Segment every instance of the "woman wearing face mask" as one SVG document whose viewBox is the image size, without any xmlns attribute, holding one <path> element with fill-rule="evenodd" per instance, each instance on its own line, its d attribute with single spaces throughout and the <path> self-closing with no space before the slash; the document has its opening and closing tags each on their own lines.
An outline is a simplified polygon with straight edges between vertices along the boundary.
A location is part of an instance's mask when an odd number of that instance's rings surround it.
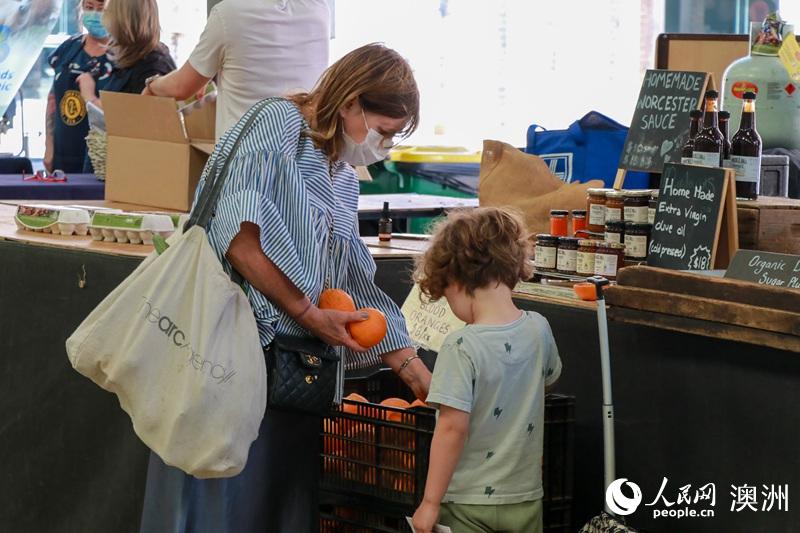
<svg viewBox="0 0 800 533">
<path fill-rule="evenodd" d="M 234 269 L 243 276 L 264 347 L 270 345 L 276 333 L 297 334 L 305 331 L 340 349 L 347 368 L 385 363 L 392 368 L 420 399 L 426 396 L 431 374 L 416 356 L 399 308 L 374 283 L 375 263 L 358 234 L 358 183 L 352 165 L 370 164 L 384 158 L 394 138 L 412 133 L 418 122 L 418 90 L 408 63 L 394 51 L 373 43 L 349 53 L 324 72 L 313 92 L 268 100 L 264 109 L 252 108 L 220 141 L 206 168 L 211 168 L 217 158 L 233 158 L 208 233 L 209 241 L 227 270 Z M 321 421 L 319 417 L 275 411 L 268 408 L 243 473 L 229 479 L 197 480 L 151 456 L 141 531 L 240 533 L 308 533 L 318 531 L 318 485 Z M 319 309 L 315 304 L 325 286 L 346 290 L 359 306 L 379 308 L 387 317 L 388 333 L 382 342 L 368 351 L 359 346 L 344 327 L 350 321 L 364 320 L 361 314 Z M 256 112 L 255 120 L 234 154 L 228 155 L 246 120 Z M 205 185 L 205 174 L 197 190 Z"/>
<path fill-rule="evenodd" d="M 53 85 L 49 94 L 46 112 L 46 143 L 44 166 L 49 171 L 60 169 L 67 173 L 78 173 L 82 171 L 87 149 L 85 139 L 89 129 L 86 103 L 77 80 L 81 73 L 92 79 L 93 89 L 92 97 L 97 97 L 97 91 L 105 89 L 111 77 L 112 64 L 107 55 L 108 34 L 101 21 L 105 4 L 104 0 L 83 0 L 80 6 L 80 19 L 87 33 L 70 37 L 50 55 L 48 60 L 55 73 Z"/>
<path fill-rule="evenodd" d="M 176 68 L 167 48 L 160 40 L 160 28 L 158 8 L 156 0 L 112 0 L 102 16 L 102 24 L 109 32 L 109 55 L 114 64 L 114 71 L 104 90 L 138 94 L 144 89 L 148 78 L 169 73 Z M 102 107 L 101 99 L 97 95 L 95 79 L 88 75 L 80 75 L 77 80 L 84 98 Z"/>
</svg>

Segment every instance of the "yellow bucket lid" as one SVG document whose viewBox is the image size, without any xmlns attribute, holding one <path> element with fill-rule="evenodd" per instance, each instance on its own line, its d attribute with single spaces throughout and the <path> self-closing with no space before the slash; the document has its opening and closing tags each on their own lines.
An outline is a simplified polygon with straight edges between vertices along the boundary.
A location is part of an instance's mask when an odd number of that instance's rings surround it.
<svg viewBox="0 0 800 533">
<path fill-rule="evenodd" d="M 391 161 L 397 162 L 418 163 L 472 163 L 479 164 L 481 160 L 481 151 L 470 151 L 463 147 L 429 146 L 397 146 L 391 150 L 389 156 Z"/>
</svg>

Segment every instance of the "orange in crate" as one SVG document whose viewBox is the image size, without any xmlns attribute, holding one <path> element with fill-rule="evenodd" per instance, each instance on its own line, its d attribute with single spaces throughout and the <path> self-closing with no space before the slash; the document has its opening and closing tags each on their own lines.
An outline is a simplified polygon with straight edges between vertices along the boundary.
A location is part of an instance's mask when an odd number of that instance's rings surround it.
<svg viewBox="0 0 800 533">
<path fill-rule="evenodd" d="M 405 400 L 398 398 L 391 397 L 387 398 L 380 402 L 380 405 L 397 408 L 404 409 L 411 407 L 411 405 Z M 386 411 L 384 416 L 387 420 L 395 422 L 402 422 L 402 414 L 394 411 Z"/>
<path fill-rule="evenodd" d="M 326 309 L 337 310 L 347 312 L 354 312 L 356 309 L 353 299 L 344 291 L 340 289 L 325 289 L 321 294 L 319 299 L 318 306 L 319 309 Z"/>
<path fill-rule="evenodd" d="M 366 348 L 370 348 L 380 343 L 386 335 L 387 329 L 387 322 L 384 314 L 379 310 L 372 308 L 364 308 L 359 310 L 367 312 L 368 316 L 367 320 L 348 323 L 346 327 L 350 335 L 357 343 Z"/>
</svg>

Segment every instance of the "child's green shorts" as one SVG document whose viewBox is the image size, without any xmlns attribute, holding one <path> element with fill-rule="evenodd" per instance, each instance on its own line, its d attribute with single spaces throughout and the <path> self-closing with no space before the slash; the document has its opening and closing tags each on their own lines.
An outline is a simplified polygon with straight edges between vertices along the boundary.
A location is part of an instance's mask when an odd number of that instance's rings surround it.
<svg viewBox="0 0 800 533">
<path fill-rule="evenodd" d="M 543 533 L 542 500 L 536 500 L 514 504 L 492 505 L 478 505 L 447 503 L 441 504 L 439 523 L 451 528 L 454 533 L 492 533 L 498 531 L 513 533 Z"/>
</svg>

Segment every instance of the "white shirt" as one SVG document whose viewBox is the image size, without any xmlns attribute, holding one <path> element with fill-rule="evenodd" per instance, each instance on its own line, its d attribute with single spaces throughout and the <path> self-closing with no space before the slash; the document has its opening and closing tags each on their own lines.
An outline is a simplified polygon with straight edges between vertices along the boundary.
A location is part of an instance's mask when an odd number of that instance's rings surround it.
<svg viewBox="0 0 800 533">
<path fill-rule="evenodd" d="M 197 72 L 206 77 L 218 76 L 218 92 L 216 118 L 216 138 L 221 137 L 223 133 L 237 122 L 252 105 L 264 98 L 284 95 L 299 90 L 311 90 L 328 63 L 330 31 L 330 11 L 327 0 L 224 0 L 212 8 L 199 42 L 188 61 Z"/>
</svg>

